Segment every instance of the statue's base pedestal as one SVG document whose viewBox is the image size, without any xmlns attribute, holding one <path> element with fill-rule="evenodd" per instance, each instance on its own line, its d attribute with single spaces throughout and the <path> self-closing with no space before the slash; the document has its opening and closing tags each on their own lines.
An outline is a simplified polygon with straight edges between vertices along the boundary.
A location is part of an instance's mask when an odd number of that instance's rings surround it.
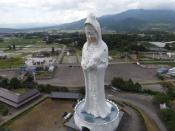
<svg viewBox="0 0 175 131">
<path fill-rule="evenodd" d="M 83 100 L 81 101 L 76 105 L 75 109 L 74 118 L 75 124 L 79 130 L 83 130 L 83 128 L 89 129 L 91 131 L 115 131 L 117 128 L 119 124 L 121 118 L 119 114 L 119 110 L 116 104 L 111 101 L 107 100 L 105 101 L 109 104 L 111 104 L 111 113 L 105 118 L 104 119 L 99 117 L 97 118 L 96 118 L 91 115 L 84 112 L 82 112 L 83 106 L 85 101 Z"/>
</svg>

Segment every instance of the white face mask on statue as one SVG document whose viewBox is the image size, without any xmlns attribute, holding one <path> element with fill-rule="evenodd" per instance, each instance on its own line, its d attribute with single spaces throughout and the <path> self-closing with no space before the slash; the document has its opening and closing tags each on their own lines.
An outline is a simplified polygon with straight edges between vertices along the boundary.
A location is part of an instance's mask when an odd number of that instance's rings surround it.
<svg viewBox="0 0 175 131">
<path fill-rule="evenodd" d="M 94 26 L 88 25 L 85 26 L 85 31 L 86 37 L 90 43 L 95 43 L 96 44 L 97 43 L 97 39 L 98 39 L 96 30 L 92 27 Z"/>
</svg>

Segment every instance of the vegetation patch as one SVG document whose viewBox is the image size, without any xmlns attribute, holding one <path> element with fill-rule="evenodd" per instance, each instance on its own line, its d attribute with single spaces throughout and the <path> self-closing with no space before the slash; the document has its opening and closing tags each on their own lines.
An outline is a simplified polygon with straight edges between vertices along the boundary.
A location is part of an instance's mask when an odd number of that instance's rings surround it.
<svg viewBox="0 0 175 131">
<path fill-rule="evenodd" d="M 24 62 L 24 60 L 22 58 L 18 57 L 14 58 L 12 58 L 2 59 L 0 61 L 0 69 L 11 68 L 16 68 L 21 66 Z"/>
<path fill-rule="evenodd" d="M 153 95 L 157 93 L 157 92 L 149 90 L 150 89 L 143 89 L 141 85 L 138 83 L 136 82 L 135 84 L 131 79 L 127 80 L 123 80 L 122 78 L 116 78 L 115 76 L 111 82 L 111 84 L 112 86 L 124 91 L 132 92 L 141 93 L 145 93 Z"/>
<path fill-rule="evenodd" d="M 175 129 L 175 110 L 173 109 L 164 109 L 160 111 L 160 115 L 162 119 L 165 123 L 169 131 L 174 131 Z"/>
<path fill-rule="evenodd" d="M 7 106 L 6 106 L 2 104 L 0 104 L 0 114 L 4 116 L 6 116 L 8 113 L 9 112 Z"/>
</svg>

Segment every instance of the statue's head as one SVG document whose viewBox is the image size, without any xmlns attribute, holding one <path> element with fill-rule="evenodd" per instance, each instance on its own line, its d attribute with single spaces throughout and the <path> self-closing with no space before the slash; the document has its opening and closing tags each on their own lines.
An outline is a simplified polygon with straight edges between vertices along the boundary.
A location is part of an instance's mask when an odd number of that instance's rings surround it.
<svg viewBox="0 0 175 131">
<path fill-rule="evenodd" d="M 88 42 L 93 43 L 97 43 L 98 38 L 97 33 L 93 26 L 89 24 L 86 24 L 85 27 L 85 31 L 86 37 L 88 41 Z"/>
<path fill-rule="evenodd" d="M 97 43 L 102 39 L 101 36 L 101 30 L 99 22 L 97 21 L 95 16 L 93 14 L 89 14 L 89 15 L 86 20 L 85 23 L 85 32 L 87 40 L 89 43 Z"/>
</svg>

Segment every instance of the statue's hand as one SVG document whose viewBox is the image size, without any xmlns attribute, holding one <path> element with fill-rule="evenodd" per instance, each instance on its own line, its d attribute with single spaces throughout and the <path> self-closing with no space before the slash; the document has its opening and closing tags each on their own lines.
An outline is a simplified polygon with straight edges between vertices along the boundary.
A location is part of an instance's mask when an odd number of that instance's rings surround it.
<svg viewBox="0 0 175 131">
<path fill-rule="evenodd" d="M 91 69 L 96 69 L 97 68 L 97 64 L 93 61 L 91 61 L 86 65 L 86 69 L 93 70 Z"/>
<path fill-rule="evenodd" d="M 87 63 L 82 61 L 81 63 L 81 67 L 85 70 L 87 69 Z"/>
</svg>

